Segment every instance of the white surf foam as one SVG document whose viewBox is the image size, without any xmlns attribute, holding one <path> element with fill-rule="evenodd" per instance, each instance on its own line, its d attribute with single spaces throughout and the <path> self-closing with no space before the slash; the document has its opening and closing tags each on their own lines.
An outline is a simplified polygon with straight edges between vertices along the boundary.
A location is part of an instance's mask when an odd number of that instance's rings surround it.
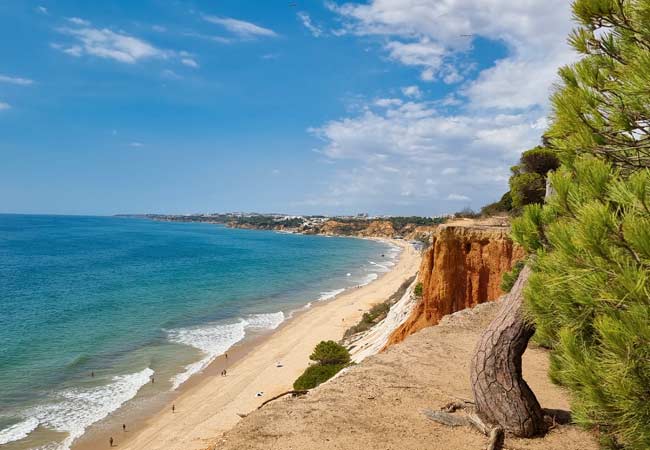
<svg viewBox="0 0 650 450">
<path fill-rule="evenodd" d="M 359 286 L 363 286 L 367 285 L 378 278 L 378 274 L 376 273 L 369 273 L 364 280 L 364 281 L 361 282 Z"/>
<path fill-rule="evenodd" d="M 172 389 L 175 390 L 193 375 L 202 371 L 219 356 L 223 354 L 235 344 L 244 339 L 247 329 L 266 329 L 271 330 L 277 328 L 285 319 L 283 312 L 274 313 L 250 315 L 233 324 L 210 324 L 197 327 L 185 328 L 168 331 L 168 337 L 170 341 L 199 349 L 206 356 L 200 360 L 186 366 L 184 372 L 178 374 L 172 378 Z"/>
<path fill-rule="evenodd" d="M 23 439 L 29 435 L 33 431 L 38 427 L 39 423 L 37 419 L 32 417 L 20 422 L 0 431 L 0 445 L 5 444 Z"/>
<path fill-rule="evenodd" d="M 340 289 L 336 289 L 329 291 L 325 291 L 320 293 L 320 298 L 319 296 L 318 301 L 322 301 L 329 300 L 335 297 L 341 293 L 345 291 L 345 287 Z"/>
<path fill-rule="evenodd" d="M 147 384 L 154 373 L 153 369 L 147 368 L 139 372 L 126 375 L 115 376 L 110 384 L 89 389 L 75 388 L 63 391 L 56 395 L 54 402 L 33 408 L 27 415 L 41 425 L 56 431 L 69 433 L 67 437 L 57 448 L 61 450 L 68 450 L 73 442 L 82 435 L 89 426 L 105 418 L 135 396 L 142 386 Z"/>
</svg>

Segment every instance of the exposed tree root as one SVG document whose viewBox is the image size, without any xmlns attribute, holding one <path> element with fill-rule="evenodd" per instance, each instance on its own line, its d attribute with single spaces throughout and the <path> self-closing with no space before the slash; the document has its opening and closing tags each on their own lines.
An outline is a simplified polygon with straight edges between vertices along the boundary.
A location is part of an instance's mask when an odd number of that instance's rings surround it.
<svg viewBox="0 0 650 450">
<path fill-rule="evenodd" d="M 462 401 L 464 402 L 457 401 L 448 404 L 439 411 L 428 410 L 424 410 L 423 414 L 431 420 L 444 425 L 453 427 L 464 426 L 469 426 L 474 428 L 489 438 L 486 450 L 501 450 L 504 442 L 504 429 L 500 426 L 493 426 L 486 423 L 475 413 L 471 402 Z M 467 410 L 467 415 L 457 415 L 453 413 L 459 410 Z"/>
<path fill-rule="evenodd" d="M 304 395 L 308 393 L 308 390 L 290 390 L 277 395 L 265 401 L 256 409 L 260 409 L 267 404 L 271 402 L 287 395 L 297 396 Z"/>
</svg>

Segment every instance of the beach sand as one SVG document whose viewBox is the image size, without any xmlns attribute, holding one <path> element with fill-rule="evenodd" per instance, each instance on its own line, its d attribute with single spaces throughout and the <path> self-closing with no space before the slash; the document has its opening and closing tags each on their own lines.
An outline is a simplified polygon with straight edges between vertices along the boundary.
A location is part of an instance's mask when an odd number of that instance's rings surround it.
<svg viewBox="0 0 650 450">
<path fill-rule="evenodd" d="M 364 312 L 374 304 L 384 301 L 399 288 L 402 283 L 417 272 L 421 256 L 407 241 L 392 241 L 403 249 L 396 264 L 392 269 L 368 285 L 348 290 L 331 301 L 315 303 L 313 307 L 298 314 L 267 337 L 257 339 L 230 352 L 228 362 L 222 356 L 202 374 L 196 376 L 158 412 L 138 423 L 128 423 L 129 433 L 123 433 L 120 425 L 115 426 L 115 430 L 103 430 L 99 433 L 94 433 L 92 438 L 83 438 L 73 446 L 73 450 L 87 450 L 108 447 L 108 435 L 114 436 L 116 445 L 122 450 L 184 450 L 203 449 L 217 441 L 222 433 L 232 428 L 240 419 L 238 413 L 246 414 L 257 408 L 264 401 L 291 388 L 294 380 L 305 370 L 309 363 L 309 356 L 317 343 L 323 340 L 340 340 L 346 329 L 358 322 Z M 220 376 L 221 368 L 227 364 L 227 377 Z M 261 397 L 256 397 L 256 392 L 264 392 Z M 175 414 L 170 410 L 175 404 Z M 283 367 L 276 367 L 279 361 Z"/>
</svg>

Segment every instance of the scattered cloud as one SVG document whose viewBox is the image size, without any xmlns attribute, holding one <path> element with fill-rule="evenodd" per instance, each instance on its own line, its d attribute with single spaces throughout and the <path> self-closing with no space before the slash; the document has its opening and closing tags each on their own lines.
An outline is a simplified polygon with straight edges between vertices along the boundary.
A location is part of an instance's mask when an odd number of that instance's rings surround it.
<svg viewBox="0 0 650 450">
<path fill-rule="evenodd" d="M 114 31 L 108 28 L 96 28 L 89 21 L 77 17 L 73 17 L 66 20 L 74 26 L 58 28 L 58 32 L 73 39 L 72 43 L 52 43 L 51 47 L 71 56 L 75 57 L 90 56 L 113 60 L 121 63 L 134 64 L 144 60 L 158 59 L 163 60 L 173 60 L 192 68 L 198 68 L 199 64 L 189 52 L 161 49 L 142 39 L 129 35 L 122 31 Z"/>
<path fill-rule="evenodd" d="M 280 55 L 277 53 L 266 53 L 268 54 L 263 54 L 261 57 L 261 59 L 268 60 L 273 60 L 278 59 Z"/>
<path fill-rule="evenodd" d="M 327 122 L 320 127 L 310 129 L 311 133 L 323 141 L 319 154 L 334 163 L 338 169 L 333 179 L 328 182 L 321 200 L 328 202 L 338 201 L 351 206 L 357 204 L 387 208 L 409 205 L 430 205 L 433 210 L 437 201 L 446 200 L 449 195 L 456 194 L 461 186 L 466 196 L 477 202 L 477 206 L 492 201 L 506 189 L 510 166 L 522 150 L 536 145 L 539 141 L 539 130 L 536 123 L 536 114 L 531 112 L 493 114 L 481 111 L 449 114 L 445 106 L 437 106 L 435 102 L 411 101 L 405 103 L 384 101 L 381 109 L 366 109 L 356 115 Z M 442 204 L 437 212 L 445 212 Z"/>
<path fill-rule="evenodd" d="M 159 33 L 163 33 L 167 31 L 167 28 L 163 26 L 159 25 L 152 25 L 152 30 Z"/>
<path fill-rule="evenodd" d="M 409 97 L 417 99 L 421 97 L 423 95 L 422 94 L 418 86 L 414 85 L 410 86 L 409 86 L 401 88 L 402 94 L 408 97 Z"/>
<path fill-rule="evenodd" d="M 0 83 L 5 83 L 23 86 L 27 86 L 31 85 L 35 82 L 34 81 L 30 79 L 18 77 L 14 77 L 6 75 L 0 74 Z"/>
<path fill-rule="evenodd" d="M 303 26 L 315 37 L 319 37 L 323 35 L 323 30 L 312 22 L 312 20 L 309 14 L 305 12 L 298 12 L 297 15 Z"/>
<path fill-rule="evenodd" d="M 186 66 L 193 68 L 198 68 L 200 67 L 198 63 L 193 59 L 188 57 L 186 57 L 181 59 L 181 63 Z"/>
<path fill-rule="evenodd" d="M 452 193 L 448 195 L 446 199 L 448 200 L 455 201 L 469 201 L 472 199 L 471 198 L 465 195 L 454 193 Z"/>
<path fill-rule="evenodd" d="M 166 69 L 162 71 L 162 76 L 165 78 L 172 80 L 179 80 L 183 79 L 183 77 L 172 70 L 170 69 Z"/>
<path fill-rule="evenodd" d="M 38 13 L 46 15 L 48 14 L 48 9 L 45 7 L 41 5 L 40 5 L 35 8 L 35 9 Z"/>
<path fill-rule="evenodd" d="M 374 103 L 376 106 L 383 107 L 399 106 L 404 102 L 400 99 L 394 98 L 382 98 L 381 99 L 377 99 Z"/>
<path fill-rule="evenodd" d="M 227 17 L 204 15 L 203 19 L 210 23 L 216 24 L 221 26 L 230 32 L 240 37 L 240 38 L 249 39 L 257 37 L 276 37 L 277 35 L 274 31 L 249 22 Z"/>
<path fill-rule="evenodd" d="M 550 0 L 544 3 L 497 0 L 478 2 L 471 0 L 369 0 L 362 3 L 327 3 L 328 7 L 340 16 L 342 26 L 336 34 L 374 39 L 380 53 L 396 64 L 417 69 L 420 80 L 451 85 L 442 98 L 425 101 L 417 84 L 401 88 L 405 99 L 397 101 L 390 96 L 373 100 L 361 99 L 355 111 L 310 130 L 323 142 L 318 154 L 336 167 L 335 175 L 327 184 L 320 199 L 326 204 L 379 205 L 386 209 L 415 204 L 411 211 L 421 211 L 424 204 L 445 213 L 445 201 L 466 201 L 476 207 L 495 200 L 506 190 L 510 167 L 522 151 L 538 144 L 549 108 L 548 95 L 556 79 L 557 68 L 576 59 L 565 39 L 572 26 L 570 4 L 563 0 Z M 504 47 L 506 55 L 485 69 L 477 70 L 474 43 L 478 37 Z"/>
<path fill-rule="evenodd" d="M 222 44 L 230 44 L 234 41 L 232 39 L 221 36 L 215 35 L 208 35 L 199 33 L 191 32 L 186 32 L 181 34 L 184 36 L 189 37 L 215 42 Z"/>
<path fill-rule="evenodd" d="M 11 104 L 10 106 L 8 103 L 0 101 L 0 111 L 5 110 L 7 110 L 11 108 Z"/>
<path fill-rule="evenodd" d="M 144 144 L 140 142 L 134 141 L 129 144 L 129 146 L 136 148 L 140 148 L 144 146 Z"/>
<path fill-rule="evenodd" d="M 169 56 L 168 52 L 157 48 L 145 41 L 120 32 L 115 32 L 106 28 L 101 29 L 88 26 L 86 21 L 79 19 L 81 22 L 74 21 L 69 19 L 73 23 L 81 25 L 77 28 L 60 28 L 58 31 L 75 39 L 76 43 L 71 45 L 53 44 L 53 47 L 58 49 L 71 56 L 78 57 L 85 55 L 90 55 L 102 58 L 110 59 L 124 63 L 132 64 L 144 59 L 158 58 L 165 59 Z"/>
<path fill-rule="evenodd" d="M 279 175 L 281 173 L 279 169 L 274 169 L 271 171 L 272 175 Z"/>
<path fill-rule="evenodd" d="M 77 17 L 72 17 L 67 19 L 70 23 L 81 26 L 89 26 L 92 24 L 88 21 Z"/>
</svg>

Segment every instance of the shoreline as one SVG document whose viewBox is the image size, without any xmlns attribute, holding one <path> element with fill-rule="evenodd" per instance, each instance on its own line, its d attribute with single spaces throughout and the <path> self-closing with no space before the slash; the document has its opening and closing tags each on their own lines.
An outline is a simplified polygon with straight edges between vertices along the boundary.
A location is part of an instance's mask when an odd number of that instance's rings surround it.
<svg viewBox="0 0 650 450">
<path fill-rule="evenodd" d="M 109 436 L 113 436 L 117 445 L 123 449 L 202 449 L 210 445 L 240 420 L 238 413 L 245 414 L 254 409 L 265 400 L 291 388 L 293 382 L 309 364 L 308 356 L 320 340 L 340 340 L 347 328 L 356 323 L 372 305 L 385 300 L 397 290 L 403 281 L 416 273 L 419 267 L 420 255 L 408 241 L 380 238 L 369 238 L 400 246 L 401 252 L 396 264 L 369 284 L 348 289 L 332 299 L 312 303 L 311 307 L 298 309 L 275 330 L 254 335 L 236 344 L 228 350 L 228 361 L 222 354 L 200 373 L 194 375 L 176 391 L 166 394 L 158 401 L 131 417 L 125 412 L 118 411 L 101 426 L 81 437 L 72 445 L 72 450 L 91 450 L 107 445 Z M 127 424 L 128 433 L 123 433 L 116 420 L 126 417 L 133 422 Z M 228 376 L 221 378 L 220 373 L 227 364 Z M 260 391 L 265 393 L 260 398 L 254 395 Z M 171 414 L 172 403 L 177 410 Z M 283 367 L 276 367 L 276 362 L 281 362 Z"/>
</svg>

